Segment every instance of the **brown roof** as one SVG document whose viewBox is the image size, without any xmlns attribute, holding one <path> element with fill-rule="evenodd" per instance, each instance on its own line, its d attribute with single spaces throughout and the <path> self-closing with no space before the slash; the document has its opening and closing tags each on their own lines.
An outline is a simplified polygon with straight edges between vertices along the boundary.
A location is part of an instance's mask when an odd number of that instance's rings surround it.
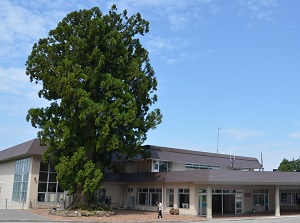
<svg viewBox="0 0 300 223">
<path fill-rule="evenodd" d="M 216 153 L 212 153 L 196 151 L 171 148 L 156 146 L 148 145 L 144 147 L 146 147 L 149 149 L 152 155 L 152 159 L 158 159 L 167 161 L 184 162 L 182 163 L 201 164 L 212 165 L 225 166 L 231 166 L 230 155 Z M 234 167 L 243 168 L 250 168 L 257 169 L 261 168 L 261 165 L 257 159 L 255 158 L 239 156 L 235 156 Z"/>
<path fill-rule="evenodd" d="M 300 172 L 283 172 L 275 171 L 277 172 L 265 171 L 249 171 L 227 170 L 191 170 L 187 171 L 161 172 L 158 173 L 120 174 L 109 174 L 105 181 L 108 182 L 122 182 L 126 183 L 151 182 L 188 182 L 210 184 L 221 184 L 226 185 L 230 184 L 259 185 L 300 185 Z"/>
<path fill-rule="evenodd" d="M 37 139 L 33 139 L 31 140 L 20 144 L 1 151 L 0 152 L 0 162 L 21 157 L 33 155 L 42 155 L 43 153 L 46 149 L 46 147 L 40 145 L 40 141 Z"/>
</svg>

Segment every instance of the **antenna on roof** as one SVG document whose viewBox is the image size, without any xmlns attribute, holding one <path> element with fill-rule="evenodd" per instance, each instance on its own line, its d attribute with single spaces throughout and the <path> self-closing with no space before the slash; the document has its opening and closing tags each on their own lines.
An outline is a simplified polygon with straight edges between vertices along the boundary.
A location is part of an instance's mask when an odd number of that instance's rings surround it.
<svg viewBox="0 0 300 223">
<path fill-rule="evenodd" d="M 263 162 L 263 152 L 261 150 L 261 166 L 260 171 L 264 171 Z"/>
<path fill-rule="evenodd" d="M 230 151 L 230 157 L 231 169 L 235 168 L 234 167 L 235 157 L 235 152 L 232 158 L 231 152 Z"/>
<path fill-rule="evenodd" d="M 218 128 L 218 132 L 217 145 L 217 153 L 219 153 L 219 130 L 223 128 Z"/>
</svg>

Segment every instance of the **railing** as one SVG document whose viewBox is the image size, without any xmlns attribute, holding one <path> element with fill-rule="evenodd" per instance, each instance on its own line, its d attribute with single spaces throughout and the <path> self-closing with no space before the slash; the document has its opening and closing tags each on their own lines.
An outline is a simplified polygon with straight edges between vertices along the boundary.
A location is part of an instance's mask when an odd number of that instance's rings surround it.
<svg viewBox="0 0 300 223">
<path fill-rule="evenodd" d="M 33 205 L 29 202 L 19 202 L 13 201 L 10 199 L 0 199 L 0 209 L 26 209 L 30 208 L 30 205 Z"/>
<path fill-rule="evenodd" d="M 55 207 L 60 203 L 56 202 L 36 202 L 35 200 L 31 200 L 26 202 L 23 201 L 23 202 L 12 201 L 11 199 L 0 199 L 0 209 L 52 209 L 50 208 Z"/>
</svg>

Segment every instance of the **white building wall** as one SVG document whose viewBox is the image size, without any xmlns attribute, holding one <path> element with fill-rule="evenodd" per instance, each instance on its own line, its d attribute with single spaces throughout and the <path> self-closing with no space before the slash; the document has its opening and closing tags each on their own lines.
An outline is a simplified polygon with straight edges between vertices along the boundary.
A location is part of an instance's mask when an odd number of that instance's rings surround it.
<svg viewBox="0 0 300 223">
<path fill-rule="evenodd" d="M 122 191 L 122 185 L 118 184 L 105 184 L 106 191 L 106 195 L 111 197 L 111 207 L 114 208 L 118 208 L 120 206 Z"/>
<path fill-rule="evenodd" d="M 0 185 L 1 189 L 0 196 L 0 209 L 4 207 L 5 207 L 6 202 L 6 198 L 9 201 L 11 201 L 12 197 L 13 186 L 15 167 L 15 161 L 13 160 L 14 161 L 9 161 L 1 163 L 0 164 Z"/>
<path fill-rule="evenodd" d="M 186 170 L 185 165 L 185 163 L 176 162 L 172 162 L 172 167 L 171 171 L 185 171 Z"/>
<path fill-rule="evenodd" d="M 39 171 L 40 167 L 41 157 L 37 157 L 33 156 L 35 157 L 31 157 L 31 163 L 29 176 L 28 183 L 27 201 L 29 202 L 28 204 L 30 205 L 30 201 L 33 208 L 34 207 L 37 201 L 37 196 L 39 177 Z"/>
</svg>

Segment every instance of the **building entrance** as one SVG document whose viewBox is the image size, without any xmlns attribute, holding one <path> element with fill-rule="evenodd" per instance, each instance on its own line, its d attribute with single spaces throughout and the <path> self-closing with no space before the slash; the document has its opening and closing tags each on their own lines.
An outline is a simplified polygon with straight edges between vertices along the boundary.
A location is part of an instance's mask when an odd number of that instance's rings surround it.
<svg viewBox="0 0 300 223">
<path fill-rule="evenodd" d="M 212 190 L 212 214 L 215 215 L 232 214 L 236 214 L 243 213 L 243 190 L 230 190 L 226 189 L 224 190 Z M 207 199 L 206 190 L 204 189 L 199 189 L 199 215 L 206 216 Z"/>
<path fill-rule="evenodd" d="M 229 190 L 225 189 L 227 190 L 213 190 L 212 193 L 213 193 L 212 198 L 212 213 L 215 214 L 238 214 L 243 212 L 242 207 L 243 209 L 243 190 Z"/>
</svg>

